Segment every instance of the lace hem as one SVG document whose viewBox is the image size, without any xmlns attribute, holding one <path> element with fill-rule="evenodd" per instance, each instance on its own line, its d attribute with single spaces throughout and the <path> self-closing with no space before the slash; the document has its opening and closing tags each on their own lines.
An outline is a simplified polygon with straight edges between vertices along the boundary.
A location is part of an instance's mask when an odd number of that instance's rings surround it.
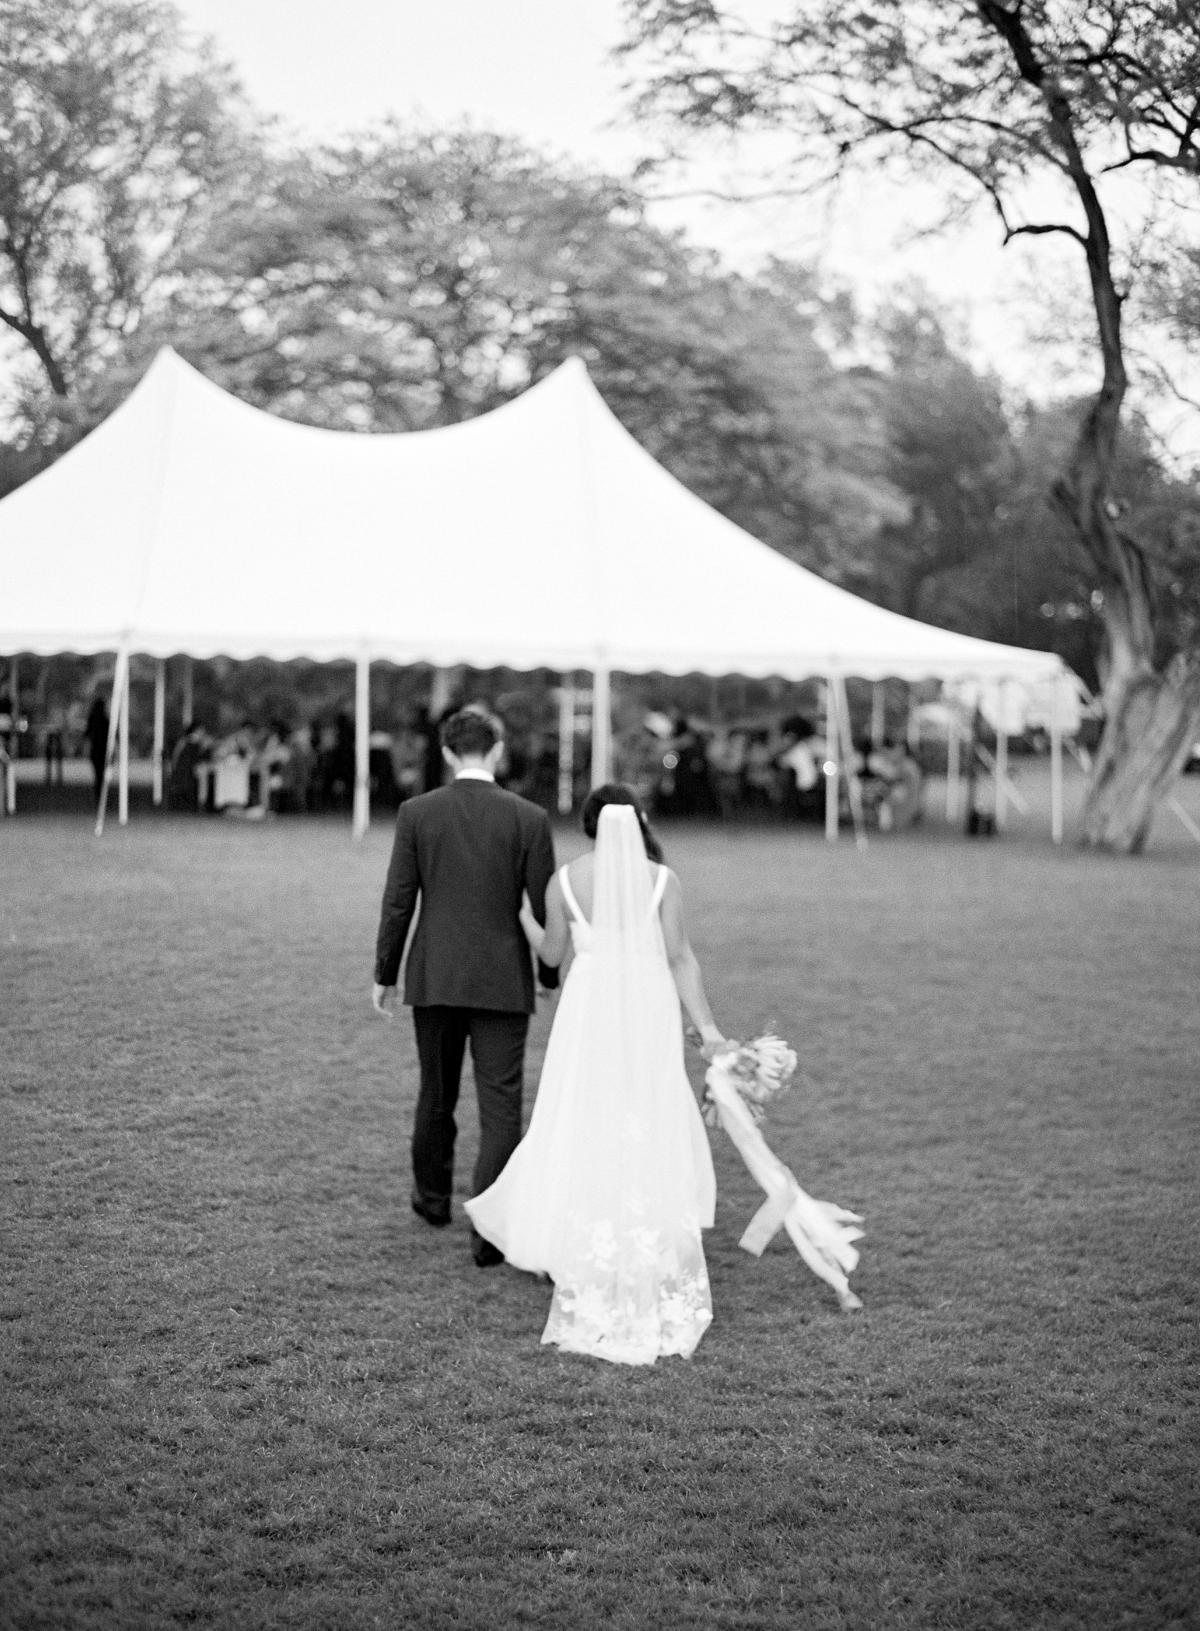
<svg viewBox="0 0 1200 1631">
<path fill-rule="evenodd" d="M 698 1225 L 693 1222 L 668 1233 L 648 1227 L 619 1228 L 606 1219 L 577 1234 L 574 1249 L 556 1269 L 554 1297 L 541 1343 L 620 1364 L 653 1364 L 658 1357 L 691 1356 L 712 1319 L 711 1296 Z"/>
</svg>

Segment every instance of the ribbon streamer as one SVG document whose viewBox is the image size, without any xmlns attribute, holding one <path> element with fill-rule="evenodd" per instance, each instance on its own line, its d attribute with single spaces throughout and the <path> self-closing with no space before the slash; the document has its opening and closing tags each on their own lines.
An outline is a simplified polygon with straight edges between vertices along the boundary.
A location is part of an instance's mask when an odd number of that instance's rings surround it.
<svg viewBox="0 0 1200 1631">
<path fill-rule="evenodd" d="M 863 1218 L 835 1204 L 812 1199 L 801 1187 L 792 1173 L 770 1149 L 728 1070 L 718 1057 L 705 1074 L 710 1097 L 721 1125 L 733 1142 L 750 1173 L 768 1195 L 738 1242 L 743 1249 L 758 1257 L 781 1227 L 786 1229 L 799 1254 L 814 1274 L 833 1288 L 844 1311 L 862 1308 L 862 1302 L 849 1287 L 847 1276 L 859 1262 L 859 1252 L 852 1242 L 863 1237 Z"/>
</svg>

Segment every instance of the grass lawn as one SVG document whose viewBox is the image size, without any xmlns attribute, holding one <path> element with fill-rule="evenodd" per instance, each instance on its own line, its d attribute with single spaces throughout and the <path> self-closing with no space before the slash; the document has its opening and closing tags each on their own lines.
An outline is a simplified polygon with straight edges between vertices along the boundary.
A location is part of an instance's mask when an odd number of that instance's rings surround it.
<svg viewBox="0 0 1200 1631">
<path fill-rule="evenodd" d="M 801 1050 L 812 1082 L 773 1110 L 767 1137 L 809 1191 L 867 1214 L 858 1316 L 846 1318 L 782 1237 L 756 1263 L 735 1244 L 760 1197 L 722 1135 L 714 1134 L 720 1201 L 707 1246 L 716 1318 L 693 1360 L 634 1371 L 539 1349 L 549 1290 L 507 1267 L 482 1274 L 470 1263 L 464 1219 L 435 1234 L 409 1212 L 407 1138 L 417 1070 L 408 1021 L 379 1022 L 367 1002 L 375 921 L 391 835 L 380 827 L 357 847 L 339 822 L 142 818 L 95 841 L 83 816 L 29 813 L 0 825 L 0 1412 L 0 1626 L 88 1631 L 208 1626 L 264 1631 L 536 1627 L 689 1628 L 1154 1628 L 1197 1624 L 1197 1062 L 1200 1057 L 1200 855 L 1181 829 L 1136 862 L 1055 850 L 1028 825 L 995 842 L 922 829 L 855 848 L 785 831 L 666 831 L 718 1018 L 735 1034 L 774 1024 Z M 460 1184 L 475 1156 L 474 1105 L 468 1092 L 460 1142 Z M 529 1080 L 535 1082 L 550 1015 L 536 1019 Z"/>
</svg>

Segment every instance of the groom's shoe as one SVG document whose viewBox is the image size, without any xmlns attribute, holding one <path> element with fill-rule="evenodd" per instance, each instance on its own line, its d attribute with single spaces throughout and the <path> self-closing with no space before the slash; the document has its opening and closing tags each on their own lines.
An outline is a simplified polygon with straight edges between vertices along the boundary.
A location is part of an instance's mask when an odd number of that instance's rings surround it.
<svg viewBox="0 0 1200 1631">
<path fill-rule="evenodd" d="M 440 1228 L 448 1226 L 451 1222 L 450 1205 L 446 1202 L 439 1205 L 425 1202 L 419 1197 L 413 1194 L 411 1201 L 413 1211 L 431 1227 Z"/>
<path fill-rule="evenodd" d="M 473 1232 L 471 1245 L 473 1259 L 478 1268 L 488 1268 L 501 1265 L 505 1262 L 504 1254 L 490 1242 Z"/>
</svg>

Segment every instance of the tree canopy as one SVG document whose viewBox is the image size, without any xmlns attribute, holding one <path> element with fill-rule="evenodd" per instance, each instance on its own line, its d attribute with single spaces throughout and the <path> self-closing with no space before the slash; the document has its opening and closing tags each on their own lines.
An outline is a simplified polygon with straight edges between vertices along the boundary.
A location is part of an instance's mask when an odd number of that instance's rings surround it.
<svg viewBox="0 0 1200 1631">
<path fill-rule="evenodd" d="M 203 198 L 235 168 L 242 146 L 231 79 L 212 59 L 182 60 L 177 17 L 171 7 L 143 0 L 0 0 L 0 322 L 22 341 L 37 370 L 21 380 L 26 392 L 45 387 L 64 404 L 116 358 L 137 329 L 155 291 L 172 272 L 181 245 Z"/>
<path fill-rule="evenodd" d="M 1162 538 L 1158 510 L 1144 516 L 1119 497 L 1123 420 L 1131 362 L 1126 322 L 1166 315 L 1185 334 L 1187 305 L 1164 298 L 1164 278 L 1196 249 L 1182 222 L 1194 221 L 1200 166 L 1200 9 L 1183 0 L 876 0 L 718 4 L 716 0 L 629 0 L 630 53 L 642 78 L 641 108 L 662 113 L 681 131 L 775 131 L 792 136 L 794 173 L 826 182 L 863 163 L 895 162 L 910 174 L 933 174 L 946 185 L 952 205 L 983 200 L 998 218 L 1001 239 L 1059 237 L 1075 247 L 1090 297 L 1099 383 L 1052 485 L 1055 501 L 1084 557 L 1103 624 L 1106 729 L 1084 819 L 1087 841 L 1108 847 L 1138 849 L 1200 726 L 1200 557 L 1191 520 L 1176 513 Z M 1123 180 L 1141 177 L 1141 222 L 1132 218 Z M 1143 250 L 1147 229 L 1163 250 L 1148 257 Z M 1176 224 L 1164 234 L 1162 213 L 1173 204 Z"/>
</svg>

